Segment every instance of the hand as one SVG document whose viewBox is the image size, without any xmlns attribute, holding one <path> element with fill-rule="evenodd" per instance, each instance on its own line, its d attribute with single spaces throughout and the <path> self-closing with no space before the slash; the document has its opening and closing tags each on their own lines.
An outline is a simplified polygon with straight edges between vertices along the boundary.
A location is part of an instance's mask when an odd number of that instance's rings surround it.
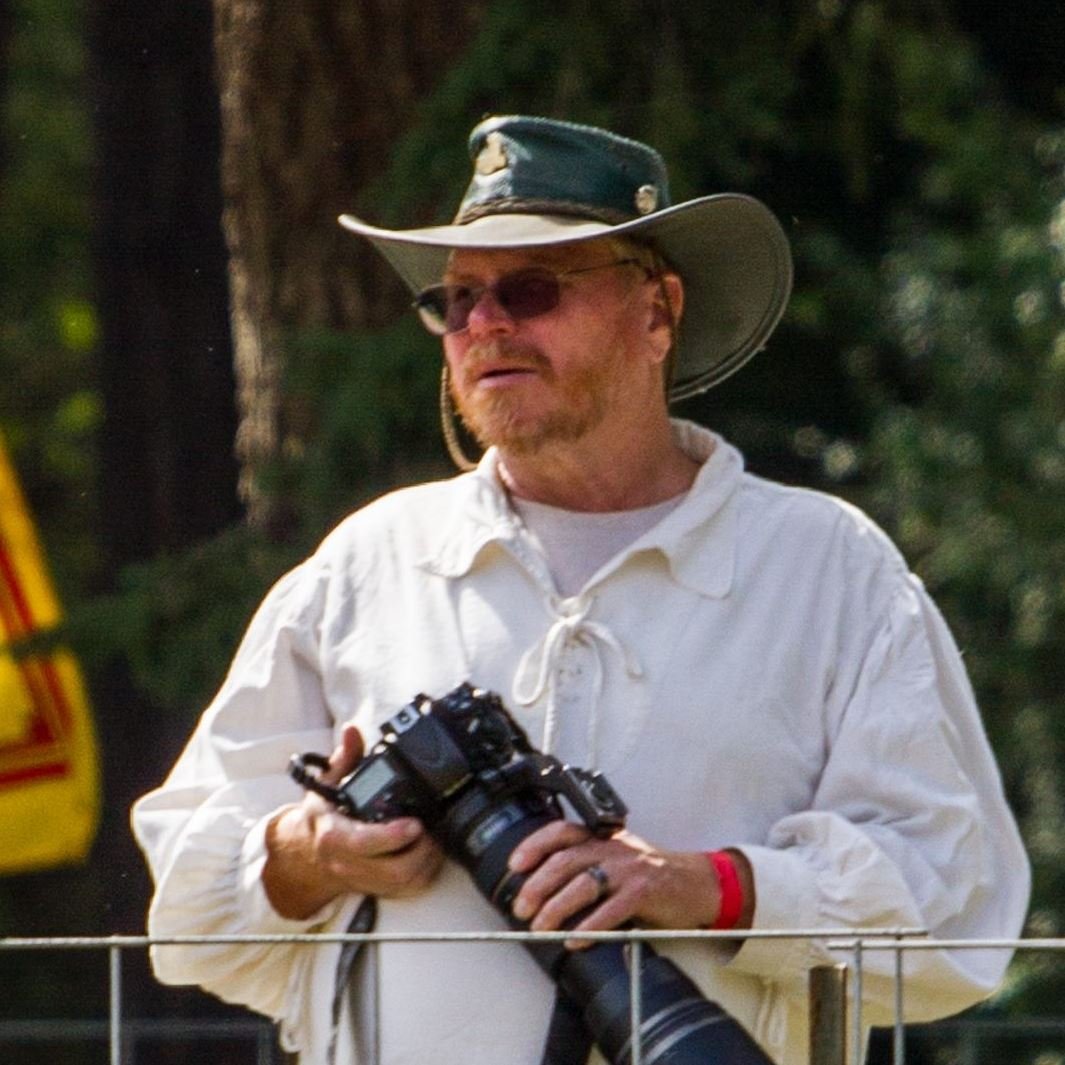
<svg viewBox="0 0 1065 1065">
<path fill-rule="evenodd" d="M 356 893 L 395 898 L 413 896 L 429 888 L 443 862 L 443 854 L 417 819 L 407 817 L 380 824 L 359 822 L 339 812 L 322 797 L 309 792 L 300 803 L 280 808 L 266 831 L 267 858 L 261 878 L 272 906 L 283 917 L 305 920 L 342 893 Z M 356 727 L 347 726 L 322 778 L 325 783 L 335 784 L 355 767 L 363 754 L 363 741 Z"/>
<path fill-rule="evenodd" d="M 529 875 L 512 904 L 515 916 L 530 923 L 531 930 L 554 930 L 565 927 L 567 921 L 580 911 L 595 906 L 575 927 L 574 931 L 611 930 L 629 923 L 660 928 L 701 928 L 713 926 L 719 913 L 720 891 L 716 873 L 704 853 L 660 850 L 626 830 L 606 840 L 596 838 L 583 826 L 556 820 L 524 839 L 510 857 L 510 869 Z M 753 910 L 753 882 L 748 865 L 740 852 L 730 852 L 736 860 L 747 901 L 739 925 L 748 928 Z M 597 865 L 606 875 L 606 892 L 587 869 Z M 570 947 L 590 945 L 570 940 Z"/>
</svg>

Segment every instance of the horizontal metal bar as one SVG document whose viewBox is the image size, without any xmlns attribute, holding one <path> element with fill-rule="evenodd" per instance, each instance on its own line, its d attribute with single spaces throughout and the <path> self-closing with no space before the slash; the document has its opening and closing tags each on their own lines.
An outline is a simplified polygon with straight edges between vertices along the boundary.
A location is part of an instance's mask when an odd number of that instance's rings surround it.
<svg viewBox="0 0 1065 1065">
<path fill-rule="evenodd" d="M 931 1022 L 911 1023 L 907 1025 L 907 1032 L 920 1037 L 926 1035 L 955 1035 L 963 1033 L 971 1033 L 1001 1037 L 1020 1032 L 1030 1035 L 1054 1035 L 1065 1034 L 1065 1018 L 1034 1018 L 1030 1017 L 1008 1018 L 984 1018 L 967 1016 L 962 1018 L 946 1018 Z"/>
<path fill-rule="evenodd" d="M 946 939 L 918 938 L 895 941 L 877 936 L 872 938 L 862 936 L 844 940 L 830 940 L 826 945 L 827 949 L 835 951 L 852 951 L 859 942 L 864 950 L 897 951 L 975 949 L 997 949 L 1051 951 L 1065 950 L 1065 938 L 1021 939 Z"/>
<path fill-rule="evenodd" d="M 312 933 L 138 936 L 8 937 L 0 938 L 0 950 L 75 949 L 142 949 L 146 947 L 169 945 L 256 944 L 306 943 L 319 945 L 355 942 L 438 942 L 564 940 L 573 938 L 573 932 L 470 931 L 465 932 L 413 933 Z M 827 929 L 737 930 L 732 931 L 647 929 L 581 932 L 580 939 L 590 941 L 640 941 L 768 939 L 838 939 L 849 936 L 843 949 L 853 949 L 853 929 Z M 927 934 L 924 929 L 870 929 L 863 937 L 903 939 L 911 945 Z"/>
<path fill-rule="evenodd" d="M 141 950 L 158 946 L 309 944 L 314 945 L 354 943 L 513 942 L 569 940 L 573 934 L 567 931 L 541 932 L 515 931 L 474 931 L 426 933 L 311 933 L 143 936 L 0 937 L 0 951 L 85 950 Z M 638 941 L 713 940 L 760 939 L 770 940 L 821 939 L 828 951 L 852 953 L 859 948 L 865 951 L 995 950 L 1065 952 L 1065 938 L 935 939 L 920 929 L 873 929 L 856 936 L 852 930 L 828 929 L 741 930 L 724 932 L 700 930 L 631 929 L 582 933 L 580 938 L 589 941 Z"/>
<path fill-rule="evenodd" d="M 274 1029 L 269 1020 L 166 1017 L 134 1017 L 125 1018 L 122 1025 L 130 1034 L 147 1039 L 163 1036 L 190 1041 L 213 1039 L 252 1039 L 264 1032 L 272 1036 Z M 947 1018 L 934 1021 L 907 1024 L 907 1033 L 919 1038 L 930 1036 L 954 1036 L 965 1033 L 999 1038 L 1016 1036 L 1065 1035 L 1065 1018 L 986 1018 L 967 1016 L 962 1018 Z M 86 1039 L 105 1041 L 109 1034 L 109 1020 L 105 1018 L 75 1018 L 58 1016 L 44 1019 L 0 1020 L 0 1045 L 13 1042 L 68 1042 Z"/>
<path fill-rule="evenodd" d="M 262 1032 L 272 1035 L 275 1027 L 267 1020 L 223 1020 L 206 1018 L 198 1019 L 168 1018 L 126 1018 L 123 1022 L 124 1031 L 138 1038 L 149 1039 L 163 1037 L 188 1041 L 219 1040 L 245 1040 L 257 1038 Z M 109 1019 L 55 1017 L 46 1019 L 0 1020 L 0 1045 L 16 1042 L 69 1042 L 87 1040 L 106 1041 L 111 1036 Z"/>
</svg>

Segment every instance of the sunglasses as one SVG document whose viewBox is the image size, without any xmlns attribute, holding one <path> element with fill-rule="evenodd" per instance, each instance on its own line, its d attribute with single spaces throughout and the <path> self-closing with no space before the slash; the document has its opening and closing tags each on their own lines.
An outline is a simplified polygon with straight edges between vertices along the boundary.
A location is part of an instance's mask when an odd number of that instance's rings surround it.
<svg viewBox="0 0 1065 1065">
<path fill-rule="evenodd" d="M 625 258 L 587 267 L 556 272 L 543 268 L 529 268 L 505 275 L 491 285 L 479 286 L 443 283 L 428 287 L 418 294 L 412 303 L 427 330 L 436 335 L 456 333 L 467 329 L 470 314 L 485 294 L 489 293 L 507 315 L 514 320 L 534 318 L 554 310 L 559 304 L 561 296 L 561 278 L 608 268 L 641 263 L 635 258 Z"/>
</svg>

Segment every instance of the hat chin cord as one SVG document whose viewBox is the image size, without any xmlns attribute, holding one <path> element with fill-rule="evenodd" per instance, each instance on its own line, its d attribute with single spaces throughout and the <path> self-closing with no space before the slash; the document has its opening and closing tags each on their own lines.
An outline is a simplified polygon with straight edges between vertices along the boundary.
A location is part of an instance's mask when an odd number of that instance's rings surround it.
<svg viewBox="0 0 1065 1065">
<path fill-rule="evenodd" d="M 657 275 L 661 297 L 665 306 L 670 336 L 670 346 L 666 356 L 663 371 L 663 383 L 666 401 L 668 407 L 671 401 L 671 392 L 675 368 L 678 337 L 678 322 L 660 269 Z"/>
<path fill-rule="evenodd" d="M 468 472 L 476 468 L 477 464 L 467 456 L 460 441 L 457 426 L 457 417 L 450 391 L 450 375 L 446 359 L 442 365 L 440 384 L 439 404 L 441 428 L 449 455 L 454 463 L 460 470 Z"/>
</svg>

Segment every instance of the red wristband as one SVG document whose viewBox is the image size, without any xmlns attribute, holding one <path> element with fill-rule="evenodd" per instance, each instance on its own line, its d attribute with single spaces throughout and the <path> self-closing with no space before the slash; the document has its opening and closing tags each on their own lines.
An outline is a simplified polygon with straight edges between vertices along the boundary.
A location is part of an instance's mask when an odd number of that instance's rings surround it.
<svg viewBox="0 0 1065 1065">
<path fill-rule="evenodd" d="M 733 858 L 726 851 L 705 852 L 718 878 L 720 894 L 719 910 L 718 917 L 711 927 L 714 930 L 729 930 L 735 927 L 742 914 L 744 902 L 743 890 Z"/>
</svg>

